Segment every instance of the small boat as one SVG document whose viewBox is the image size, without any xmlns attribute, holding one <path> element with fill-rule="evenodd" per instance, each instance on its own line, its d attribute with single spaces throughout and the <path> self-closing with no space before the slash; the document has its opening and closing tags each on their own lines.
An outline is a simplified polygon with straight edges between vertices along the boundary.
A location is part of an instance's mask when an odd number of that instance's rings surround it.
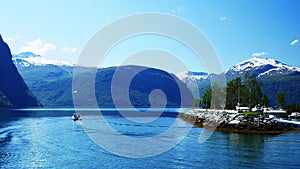
<svg viewBox="0 0 300 169">
<path fill-rule="evenodd" d="M 72 117 L 73 121 L 81 120 L 81 118 L 80 114 L 73 114 Z"/>
</svg>

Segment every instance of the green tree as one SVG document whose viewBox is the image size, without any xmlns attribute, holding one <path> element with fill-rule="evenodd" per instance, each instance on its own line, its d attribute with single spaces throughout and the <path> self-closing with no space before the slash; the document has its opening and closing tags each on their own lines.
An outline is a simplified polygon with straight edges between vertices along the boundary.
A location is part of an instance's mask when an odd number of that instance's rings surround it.
<svg viewBox="0 0 300 169">
<path fill-rule="evenodd" d="M 211 88 L 206 89 L 202 97 L 202 103 L 204 104 L 204 108 L 221 109 L 223 109 L 225 106 L 226 95 L 225 92 L 226 89 L 224 89 L 220 87 L 215 83 L 213 83 L 211 87 Z"/>
<path fill-rule="evenodd" d="M 285 104 L 285 95 L 287 95 L 283 92 L 278 92 L 276 98 L 276 104 L 279 106 L 284 106 Z"/>
<path fill-rule="evenodd" d="M 258 104 L 260 104 L 262 101 L 262 95 L 261 88 L 263 84 L 264 83 L 260 82 L 257 81 L 255 76 L 250 76 L 249 72 L 248 71 L 245 75 L 244 80 L 244 87 L 243 92 L 244 102 L 251 108 Z"/>
<path fill-rule="evenodd" d="M 232 80 L 227 83 L 227 87 L 226 92 L 227 90 L 226 97 L 226 103 L 225 108 L 228 109 L 234 109 L 238 102 L 241 102 L 241 90 L 243 87 L 242 83 L 241 82 L 241 77 L 238 77 Z"/>
<path fill-rule="evenodd" d="M 285 108 L 290 115 L 292 112 L 300 112 L 300 104 L 296 103 L 291 103 L 293 104 L 290 104 L 286 106 L 285 107 Z"/>
<path fill-rule="evenodd" d="M 194 98 L 192 102 L 192 107 L 195 108 L 199 108 L 200 104 L 201 104 L 201 100 L 198 98 Z"/>
<path fill-rule="evenodd" d="M 202 97 L 202 103 L 204 104 L 204 108 L 208 109 L 209 107 L 210 109 L 211 103 L 211 95 L 212 91 L 211 88 L 207 88 Z"/>
<path fill-rule="evenodd" d="M 262 98 L 262 105 L 265 107 L 269 107 L 269 104 L 270 100 L 269 100 L 267 95 L 263 95 Z"/>
<path fill-rule="evenodd" d="M 268 96 L 263 96 L 261 89 L 263 85 L 263 83 L 258 81 L 257 80 L 255 76 L 250 76 L 249 72 L 245 72 L 243 83 L 241 77 L 238 77 L 228 82 L 227 84 L 226 91 L 227 89 L 226 98 L 226 104 L 225 108 L 228 109 L 234 109 L 238 102 L 239 103 L 243 104 L 242 103 L 246 104 L 250 107 L 254 107 L 255 105 L 263 103 L 263 104 L 268 105 L 269 105 L 269 101 L 267 97 Z"/>
</svg>

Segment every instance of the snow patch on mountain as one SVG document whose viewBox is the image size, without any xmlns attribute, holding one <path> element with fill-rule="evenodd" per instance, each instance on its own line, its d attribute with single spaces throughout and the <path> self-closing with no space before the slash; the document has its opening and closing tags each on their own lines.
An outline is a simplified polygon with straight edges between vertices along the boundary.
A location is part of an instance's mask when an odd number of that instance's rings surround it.
<svg viewBox="0 0 300 169">
<path fill-rule="evenodd" d="M 25 52 L 18 54 L 14 54 L 13 56 L 13 60 L 14 64 L 18 67 L 19 66 L 23 67 L 36 66 L 52 65 L 63 66 L 75 66 L 75 64 L 70 62 L 58 60 L 51 60 L 35 54 L 30 52 Z"/>
<path fill-rule="evenodd" d="M 291 66 L 285 64 L 275 60 L 276 59 L 264 58 L 255 57 L 250 59 L 249 59 L 242 62 L 225 71 L 226 75 L 228 73 L 233 74 L 237 73 L 242 74 L 242 72 L 253 70 L 255 70 L 257 73 L 257 77 L 263 76 L 265 75 L 269 75 L 273 73 L 279 73 L 283 74 L 288 72 L 292 72 L 296 71 L 300 72 L 300 68 Z"/>
<path fill-rule="evenodd" d="M 24 58 L 22 59 L 36 66 L 41 66 L 51 64 L 51 65 L 64 66 L 73 66 L 75 65 L 69 62 L 56 60 L 51 60 L 41 57 L 31 57 L 27 58 Z"/>
<path fill-rule="evenodd" d="M 176 74 L 177 77 L 181 80 L 187 79 L 195 81 L 193 80 L 204 80 L 208 78 L 209 74 L 204 72 L 200 72 L 184 71 L 186 72 L 181 72 Z"/>
<path fill-rule="evenodd" d="M 13 58 L 23 58 L 36 57 L 41 55 L 37 55 L 31 52 L 21 52 L 23 53 L 16 54 L 12 54 Z"/>
</svg>

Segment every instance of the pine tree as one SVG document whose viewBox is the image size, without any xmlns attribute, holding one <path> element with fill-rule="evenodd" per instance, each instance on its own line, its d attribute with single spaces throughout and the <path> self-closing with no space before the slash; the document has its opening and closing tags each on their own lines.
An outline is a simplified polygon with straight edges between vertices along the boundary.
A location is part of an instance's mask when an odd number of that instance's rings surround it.
<svg viewBox="0 0 300 169">
<path fill-rule="evenodd" d="M 269 100 L 267 95 L 263 95 L 262 98 L 262 105 L 265 107 L 269 107 L 269 104 L 270 100 Z"/>
<path fill-rule="evenodd" d="M 285 104 L 285 95 L 287 95 L 283 92 L 278 92 L 276 98 L 276 104 L 279 106 L 284 106 Z"/>
<path fill-rule="evenodd" d="M 211 88 L 210 88 L 206 89 L 206 90 L 202 97 L 202 103 L 204 104 L 204 108 L 206 108 L 206 109 L 210 108 L 211 104 L 211 95 L 212 91 Z"/>
<path fill-rule="evenodd" d="M 244 91 L 243 91 L 246 104 L 248 104 L 249 108 L 254 107 L 256 105 L 261 103 L 262 101 L 262 96 L 261 87 L 263 84 L 264 83 L 260 82 L 257 81 L 255 76 L 250 76 L 249 72 L 248 71 L 245 75 L 244 79 L 244 83 L 245 87 L 244 86 Z"/>
<path fill-rule="evenodd" d="M 228 82 L 227 85 L 226 101 L 226 105 L 225 108 L 228 109 L 234 109 L 238 102 L 241 102 L 241 88 L 243 88 L 243 86 L 241 82 L 241 78 L 239 77 L 236 78 Z"/>
</svg>

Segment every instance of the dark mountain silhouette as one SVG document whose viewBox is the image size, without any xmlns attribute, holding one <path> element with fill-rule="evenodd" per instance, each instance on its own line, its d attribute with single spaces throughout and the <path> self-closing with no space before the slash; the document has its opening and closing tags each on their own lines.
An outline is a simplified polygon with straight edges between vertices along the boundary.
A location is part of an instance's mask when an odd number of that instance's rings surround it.
<svg viewBox="0 0 300 169">
<path fill-rule="evenodd" d="M 0 107 L 20 108 L 31 107 L 39 106 L 41 105 L 37 100 L 35 96 L 30 92 L 27 86 L 22 78 L 18 72 L 16 67 L 15 66 L 12 61 L 12 57 L 11 52 L 9 47 L 3 40 L 1 34 L 0 36 Z"/>
</svg>

